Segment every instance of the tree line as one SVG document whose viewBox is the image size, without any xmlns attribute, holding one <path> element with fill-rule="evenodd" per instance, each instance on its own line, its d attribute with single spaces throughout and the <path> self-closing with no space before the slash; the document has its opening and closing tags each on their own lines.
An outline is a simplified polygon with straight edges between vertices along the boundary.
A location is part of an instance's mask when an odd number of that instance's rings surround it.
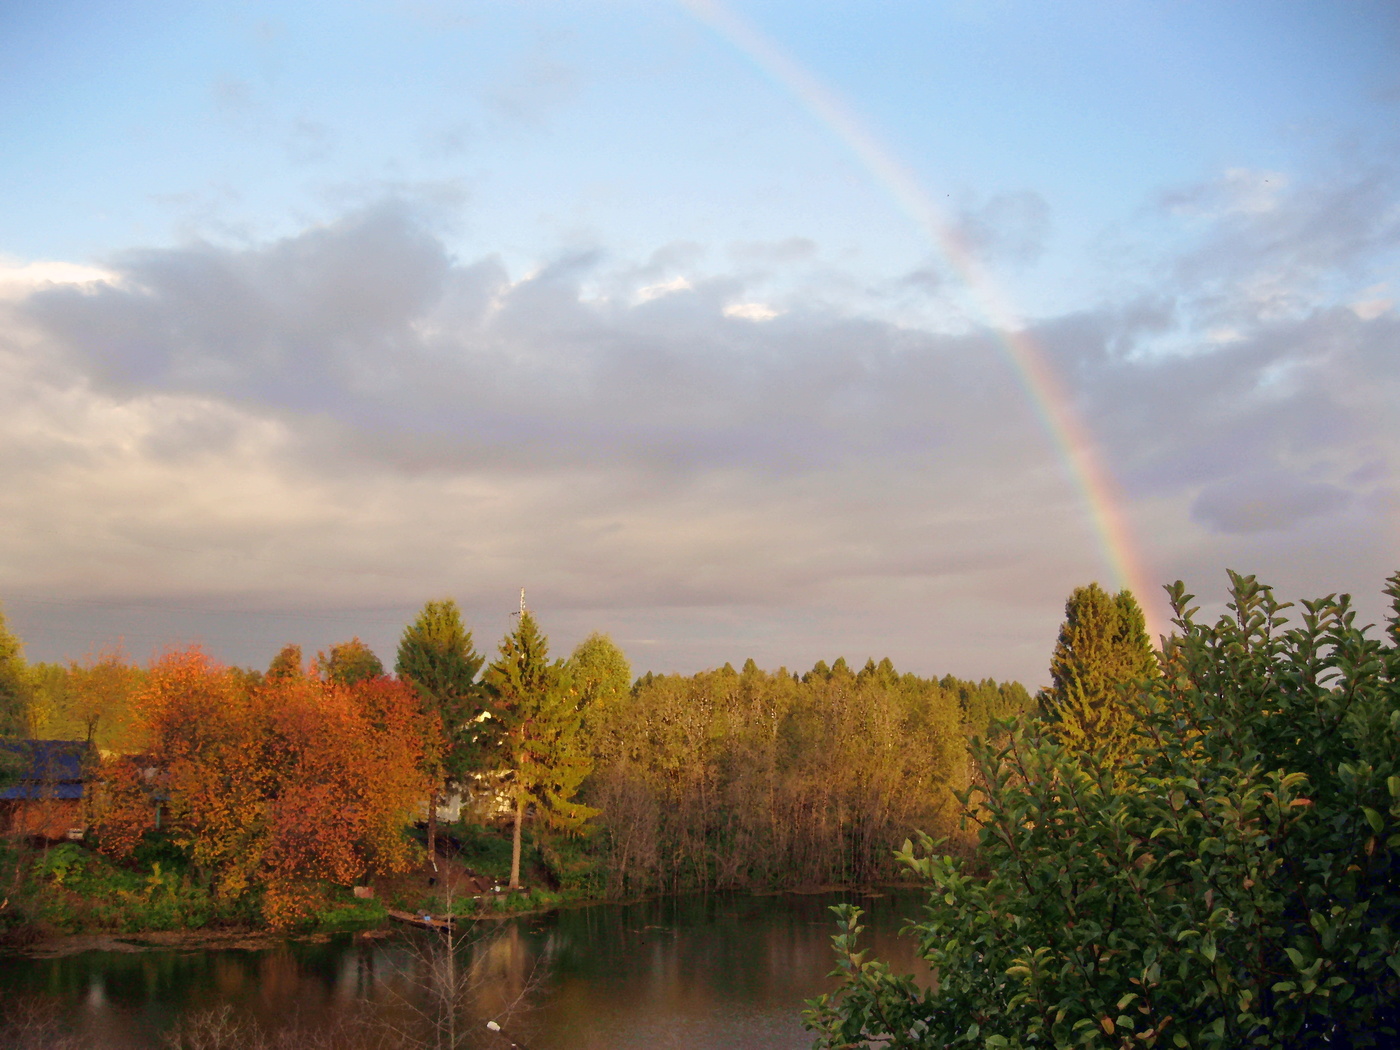
<svg viewBox="0 0 1400 1050">
<path fill-rule="evenodd" d="M 455 601 L 429 601 L 402 634 L 392 672 L 357 638 L 306 659 L 297 645 L 284 646 L 264 671 L 219 666 L 195 649 L 170 653 L 142 669 L 112 650 L 84 664 L 24 666 L 16 639 L 0 626 L 0 683 L 8 734 L 89 740 L 110 757 L 102 774 L 107 784 L 96 836 L 108 853 L 128 857 L 159 821 L 212 884 L 228 895 L 258 886 L 268 920 L 284 924 L 316 907 L 318 890 L 410 864 L 401 829 L 427 806 L 431 847 L 438 804 L 449 791 L 465 795 L 467 819 L 507 826 L 513 838 L 511 884 L 520 882 L 522 840 L 528 825 L 537 843 L 567 837 L 592 866 L 595 889 L 617 895 L 713 888 L 871 881 L 895 874 L 891 851 L 915 828 L 958 838 L 954 792 L 968 785 L 968 740 L 1033 702 L 1020 684 L 900 675 L 887 659 L 853 671 L 842 658 L 800 674 L 762 671 L 751 661 L 689 676 L 647 674 L 634 681 L 626 655 L 605 635 L 593 633 L 565 659 L 550 658 L 547 638 L 525 606 L 490 662 L 477 649 Z"/>
</svg>

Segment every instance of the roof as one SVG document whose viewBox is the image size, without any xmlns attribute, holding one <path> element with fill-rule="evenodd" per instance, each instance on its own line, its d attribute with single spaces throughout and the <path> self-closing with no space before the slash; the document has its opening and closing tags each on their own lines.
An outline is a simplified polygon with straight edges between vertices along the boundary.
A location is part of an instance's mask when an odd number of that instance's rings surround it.
<svg viewBox="0 0 1400 1050">
<path fill-rule="evenodd" d="M 90 754 L 90 746 L 81 740 L 0 740 L 0 776 L 7 785 L 0 791 L 0 800 L 61 799 L 69 800 L 82 798 L 85 777 L 84 765 Z"/>
</svg>

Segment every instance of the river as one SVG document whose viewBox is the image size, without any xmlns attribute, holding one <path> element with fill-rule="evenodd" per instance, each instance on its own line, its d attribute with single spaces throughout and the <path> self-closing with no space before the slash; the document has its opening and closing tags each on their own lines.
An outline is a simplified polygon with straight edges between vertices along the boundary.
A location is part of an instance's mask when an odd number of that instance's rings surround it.
<svg viewBox="0 0 1400 1050">
<path fill-rule="evenodd" d="M 833 904 L 848 899 L 867 910 L 865 944 L 902 971 L 927 974 L 898 930 L 920 907 L 923 895 L 902 889 L 882 894 L 697 895 L 627 904 L 599 904 L 477 925 L 453 954 L 442 951 L 442 936 L 400 929 L 371 936 L 344 935 L 318 941 L 288 941 L 252 949 L 91 951 L 54 958 L 0 957 L 0 1013 L 25 1015 L 25 1024 L 56 1046 L 66 1031 L 83 1047 L 137 1050 L 159 1047 L 173 1030 L 212 1018 L 287 1045 L 371 1045 L 367 1036 L 357 1044 L 352 1033 L 402 1033 L 391 1045 L 434 1045 L 432 1025 L 453 1018 L 458 1045 L 503 1050 L 510 1042 L 485 1029 L 495 1019 L 510 1037 L 530 1050 L 621 1050 L 682 1047 L 692 1050 L 779 1050 L 810 1047 L 813 1038 L 801 1025 L 802 1002 L 831 987 Z"/>
</svg>

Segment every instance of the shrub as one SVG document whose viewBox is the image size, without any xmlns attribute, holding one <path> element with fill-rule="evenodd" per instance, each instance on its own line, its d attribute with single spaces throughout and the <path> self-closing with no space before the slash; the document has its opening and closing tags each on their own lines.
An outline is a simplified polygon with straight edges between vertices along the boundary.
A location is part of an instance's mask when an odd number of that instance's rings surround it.
<svg viewBox="0 0 1400 1050">
<path fill-rule="evenodd" d="M 1252 578 L 1233 575 L 1230 613 L 1210 627 L 1196 623 L 1180 583 L 1170 588 L 1178 629 L 1161 656 L 1163 674 L 1140 701 L 1131 747 L 1124 765 L 1114 766 L 1102 751 L 1071 751 L 1043 737 L 1033 723 L 1013 726 L 1005 743 L 976 752 L 981 784 L 962 798 L 980 829 L 981 858 L 992 874 L 978 879 L 924 838 L 917 849 L 907 842 L 900 859 L 931 887 L 926 918 L 909 926 L 938 977 L 937 989 L 922 989 L 856 950 L 860 912 L 844 905 L 836 944 L 842 987 L 812 1003 L 807 1016 L 822 1048 L 853 1047 L 874 1039 L 890 1046 L 1343 1047 L 1394 1045 L 1400 1022 L 1400 890 L 1395 863 L 1400 824 L 1400 573 L 1389 582 L 1395 609 L 1385 644 L 1355 627 L 1348 596 L 1303 603 L 1297 625 L 1285 629 L 1284 606 Z"/>
</svg>

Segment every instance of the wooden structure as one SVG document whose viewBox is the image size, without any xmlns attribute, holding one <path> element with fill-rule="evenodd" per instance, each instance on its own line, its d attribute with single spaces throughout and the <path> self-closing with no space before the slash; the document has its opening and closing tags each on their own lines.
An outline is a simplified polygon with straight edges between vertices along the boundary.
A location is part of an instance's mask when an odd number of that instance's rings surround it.
<svg viewBox="0 0 1400 1050">
<path fill-rule="evenodd" d="M 97 757 L 90 745 L 82 741 L 17 739 L 0 741 L 0 829 L 8 834 L 29 836 L 53 840 L 80 836 L 86 824 L 85 804 L 87 800 L 88 775 Z"/>
<path fill-rule="evenodd" d="M 454 919 L 435 917 L 427 913 L 419 914 L 411 913 L 388 908 L 388 915 L 394 919 L 412 925 L 427 929 L 432 929 L 444 932 L 451 932 L 454 928 Z"/>
</svg>

